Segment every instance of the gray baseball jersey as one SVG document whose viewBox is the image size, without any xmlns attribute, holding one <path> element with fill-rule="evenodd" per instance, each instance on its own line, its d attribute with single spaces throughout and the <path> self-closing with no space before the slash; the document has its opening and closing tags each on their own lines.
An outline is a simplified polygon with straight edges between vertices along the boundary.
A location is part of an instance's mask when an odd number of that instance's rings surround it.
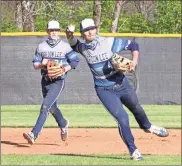
<svg viewBox="0 0 182 166">
<path fill-rule="evenodd" d="M 78 39 L 76 43 L 70 41 L 70 43 L 73 49 L 74 50 L 78 52 L 82 55 L 84 56 L 93 75 L 95 85 L 98 86 L 112 86 L 119 82 L 120 82 L 123 77 L 123 73 L 117 72 L 113 67 L 111 63 L 111 58 L 113 54 L 113 53 L 120 52 L 123 50 L 130 50 L 132 51 L 139 50 L 138 45 L 138 44 L 130 40 L 123 39 L 111 37 L 103 37 L 97 36 L 95 40 L 89 43 L 82 43 Z"/>
<path fill-rule="evenodd" d="M 55 41 L 49 38 L 46 40 L 39 44 L 37 48 L 32 62 L 35 64 L 41 64 L 41 63 L 44 58 L 57 61 L 57 62 L 62 63 L 64 67 L 70 65 L 74 70 L 78 64 L 78 58 L 77 53 L 73 51 L 69 44 L 59 38 L 59 39 Z M 41 74 L 44 76 L 47 76 L 47 72 L 46 68 L 45 68 L 41 70 Z M 63 78 L 65 77 L 64 75 Z"/>
</svg>

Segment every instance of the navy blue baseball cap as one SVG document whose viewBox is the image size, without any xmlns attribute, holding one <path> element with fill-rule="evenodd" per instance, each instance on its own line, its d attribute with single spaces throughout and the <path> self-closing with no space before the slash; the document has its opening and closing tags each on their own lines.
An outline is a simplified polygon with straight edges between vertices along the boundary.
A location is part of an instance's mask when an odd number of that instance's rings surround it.
<svg viewBox="0 0 182 166">
<path fill-rule="evenodd" d="M 84 32 L 89 30 L 92 29 L 97 28 L 97 27 L 94 22 L 93 19 L 85 19 L 81 21 L 80 26 L 80 32 Z"/>
</svg>

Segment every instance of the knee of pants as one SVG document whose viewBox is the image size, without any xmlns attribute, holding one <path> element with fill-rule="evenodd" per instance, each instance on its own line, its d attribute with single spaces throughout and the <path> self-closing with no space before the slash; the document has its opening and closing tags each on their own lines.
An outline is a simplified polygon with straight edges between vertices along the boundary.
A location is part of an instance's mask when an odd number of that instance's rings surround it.
<svg viewBox="0 0 182 166">
<path fill-rule="evenodd" d="M 132 106 L 129 108 L 132 112 L 137 112 L 135 113 L 140 112 L 143 110 L 140 104 L 138 102 L 137 104 Z"/>
<path fill-rule="evenodd" d="M 118 121 L 119 125 L 122 126 L 129 126 L 129 121 L 128 116 L 124 118 L 120 118 Z"/>
<path fill-rule="evenodd" d="M 46 105 L 42 105 L 41 108 L 41 112 L 45 114 L 48 114 L 50 110 L 51 109 L 46 106 Z"/>
<path fill-rule="evenodd" d="M 51 114 L 58 114 L 56 113 L 60 110 L 59 109 L 56 104 L 53 104 L 49 111 Z"/>
<path fill-rule="evenodd" d="M 49 112 L 52 114 L 54 114 L 54 109 L 52 108 L 50 108 Z"/>
<path fill-rule="evenodd" d="M 129 123 L 129 118 L 127 113 L 125 112 L 121 112 L 123 113 L 119 112 L 118 111 L 118 115 L 117 112 L 115 112 L 115 117 L 119 124 L 126 125 L 130 124 Z"/>
<path fill-rule="evenodd" d="M 49 111 L 50 113 L 55 114 L 53 113 L 57 112 L 58 108 L 55 104 L 53 104 Z"/>
<path fill-rule="evenodd" d="M 129 120 L 128 115 L 125 110 L 122 110 L 118 109 L 117 111 L 117 109 L 114 111 L 112 111 L 112 114 L 110 110 L 110 112 L 112 116 L 118 121 L 118 123 L 124 124 L 128 123 Z"/>
</svg>

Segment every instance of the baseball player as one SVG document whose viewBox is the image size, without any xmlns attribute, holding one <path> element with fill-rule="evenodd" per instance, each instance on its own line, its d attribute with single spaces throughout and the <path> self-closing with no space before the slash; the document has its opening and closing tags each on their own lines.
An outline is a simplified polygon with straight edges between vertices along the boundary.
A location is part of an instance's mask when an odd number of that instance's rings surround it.
<svg viewBox="0 0 182 166">
<path fill-rule="evenodd" d="M 119 72 L 114 69 L 111 63 L 111 58 L 114 53 L 119 53 L 124 50 L 130 50 L 133 57 L 129 69 L 130 71 L 134 71 L 136 67 L 138 62 L 139 50 L 139 45 L 135 41 L 125 40 L 120 38 L 110 37 L 102 37 L 96 34 L 96 28 L 97 28 L 92 19 L 83 19 L 80 24 L 80 29 L 81 35 L 85 42 L 81 42 L 81 41 L 74 37 L 74 33 L 75 27 L 73 24 L 68 25 L 66 31 L 66 35 L 69 42 L 74 51 L 76 51 L 82 55 L 86 60 L 93 76 L 94 81 L 94 85 L 97 95 L 104 106 L 109 113 L 114 117 L 117 122 L 120 135 L 127 147 L 129 151 L 131 159 L 136 160 L 144 160 L 140 152 L 137 148 L 134 142 L 134 138 L 132 134 L 130 129 L 128 116 L 126 112 L 123 107 L 124 104 L 133 114 L 135 118 L 141 129 L 147 132 L 156 134 L 157 136 L 164 137 L 168 136 L 168 133 L 166 129 L 158 126 L 152 125 L 140 104 L 137 97 L 135 90 L 131 86 L 128 81 L 123 72 Z"/>
<path fill-rule="evenodd" d="M 65 85 L 65 79 L 67 74 L 71 69 L 75 69 L 77 67 L 79 60 L 76 52 L 74 52 L 68 43 L 61 40 L 59 36 L 60 28 L 59 21 L 52 20 L 48 23 L 47 28 L 48 38 L 44 41 L 38 45 L 33 60 L 33 65 L 36 70 L 40 69 L 41 71 L 42 78 L 41 82 L 43 98 L 44 98 L 41 107 L 39 116 L 35 125 L 31 132 L 27 133 L 23 133 L 24 138 L 28 141 L 29 144 L 34 144 L 36 139 L 39 135 L 40 131 L 41 131 L 50 111 L 53 116 L 58 124 L 61 131 L 61 138 L 64 142 L 68 135 L 68 129 L 69 121 L 64 118 L 61 112 L 57 106 L 57 100 L 59 96 L 63 90 Z M 52 75 L 51 74 L 55 69 L 57 73 Z M 52 69 L 49 72 L 48 68 Z M 51 64 L 55 64 L 51 67 Z"/>
</svg>

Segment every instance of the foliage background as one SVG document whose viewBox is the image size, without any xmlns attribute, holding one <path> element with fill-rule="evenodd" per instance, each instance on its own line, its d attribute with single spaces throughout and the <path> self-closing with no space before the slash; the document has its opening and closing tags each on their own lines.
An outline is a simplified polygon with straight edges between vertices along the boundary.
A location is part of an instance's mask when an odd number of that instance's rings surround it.
<svg viewBox="0 0 182 166">
<path fill-rule="evenodd" d="M 182 26 L 181 17 L 181 0 L 153 0 L 153 8 L 145 10 L 145 15 L 138 11 L 133 1 L 128 1 L 122 7 L 119 19 L 117 30 L 118 33 L 155 33 L 164 34 L 181 33 L 181 24 Z M 79 25 L 81 20 L 85 18 L 92 18 L 93 14 L 94 0 L 88 1 L 82 0 L 84 1 L 36 1 L 35 7 L 35 11 L 33 13 L 35 29 L 34 32 L 44 32 L 46 28 L 47 22 L 52 19 L 57 19 L 61 24 L 62 32 L 68 24 L 72 23 L 76 25 L 76 31 L 79 32 Z M 13 6 L 13 2 L 16 3 L 16 1 L 1 1 L 2 17 L 1 32 L 11 32 L 24 31 L 16 26 L 16 12 L 15 3 Z M 111 32 L 111 25 L 113 20 L 115 1 L 107 1 L 101 0 L 102 10 L 101 20 L 100 27 L 100 32 Z"/>
</svg>

